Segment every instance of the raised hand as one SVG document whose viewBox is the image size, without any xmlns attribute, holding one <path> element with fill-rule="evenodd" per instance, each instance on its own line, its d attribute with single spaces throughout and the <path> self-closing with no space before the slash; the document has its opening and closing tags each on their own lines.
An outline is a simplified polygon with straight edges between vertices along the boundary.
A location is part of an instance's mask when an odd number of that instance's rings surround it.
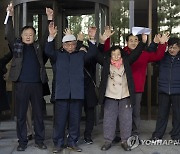
<svg viewBox="0 0 180 154">
<path fill-rule="evenodd" d="M 155 43 L 159 43 L 159 38 L 162 36 L 160 34 L 156 34 L 153 40 Z"/>
<path fill-rule="evenodd" d="M 112 36 L 115 32 L 114 30 L 112 33 L 112 27 L 106 26 L 105 29 L 104 33 L 102 34 L 104 35 L 100 35 L 100 41 L 103 45 L 105 41 Z"/>
<path fill-rule="evenodd" d="M 83 32 L 79 32 L 77 36 L 77 40 L 82 41 L 84 40 L 84 36 L 85 37 Z"/>
<path fill-rule="evenodd" d="M 95 38 L 96 33 L 97 29 L 96 27 L 89 27 L 88 32 L 88 36 L 90 40 L 94 40 Z"/>
<path fill-rule="evenodd" d="M 142 34 L 142 42 L 145 43 L 147 42 L 147 35 L 146 34 Z"/>
<path fill-rule="evenodd" d="M 46 13 L 48 20 L 53 20 L 53 17 L 54 13 L 53 9 L 49 8 L 46 8 Z"/>
<path fill-rule="evenodd" d="M 168 32 L 165 33 L 161 35 L 163 36 L 159 37 L 159 42 L 160 44 L 164 44 L 164 43 L 168 42 L 168 41 L 170 37 Z"/>
<path fill-rule="evenodd" d="M 65 28 L 67 29 L 64 29 L 63 33 L 65 34 L 63 35 L 72 35 L 73 33 L 69 28 Z"/>
<path fill-rule="evenodd" d="M 110 26 L 106 26 L 105 29 L 104 35 L 106 35 L 109 39 L 115 32 L 116 31 L 111 31 L 114 29 Z"/>
<path fill-rule="evenodd" d="M 54 25 L 54 22 L 50 22 L 49 27 L 49 36 L 55 38 L 55 37 L 57 34 L 57 26 Z"/>
<path fill-rule="evenodd" d="M 8 4 L 6 11 L 9 12 L 9 16 L 13 16 L 14 12 L 13 3 L 11 1 L 10 4 Z"/>
</svg>

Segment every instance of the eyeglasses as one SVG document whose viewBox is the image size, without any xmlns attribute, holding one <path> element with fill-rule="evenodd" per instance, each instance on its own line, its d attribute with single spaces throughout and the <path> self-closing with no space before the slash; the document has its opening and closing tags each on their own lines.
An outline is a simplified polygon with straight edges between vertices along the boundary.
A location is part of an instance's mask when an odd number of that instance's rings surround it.
<svg viewBox="0 0 180 154">
<path fill-rule="evenodd" d="M 76 43 L 75 42 L 73 43 L 68 42 L 63 44 L 67 47 L 73 46 L 72 47 L 76 46 Z"/>
</svg>

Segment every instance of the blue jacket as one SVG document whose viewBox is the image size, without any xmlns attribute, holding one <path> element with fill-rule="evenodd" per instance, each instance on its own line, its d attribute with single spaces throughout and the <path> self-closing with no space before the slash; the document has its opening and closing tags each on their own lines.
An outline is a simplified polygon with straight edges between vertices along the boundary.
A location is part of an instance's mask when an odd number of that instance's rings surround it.
<svg viewBox="0 0 180 154">
<path fill-rule="evenodd" d="M 50 42 L 47 42 L 45 49 L 45 52 L 48 57 L 50 57 L 51 60 L 55 62 L 56 74 L 55 81 L 56 79 L 55 92 L 55 99 L 84 99 L 84 62 L 89 59 L 96 55 L 97 47 L 93 44 L 89 42 L 89 48 L 87 53 L 83 51 L 74 51 L 73 53 L 69 53 L 63 49 L 61 50 L 54 50 L 54 41 Z"/>
<path fill-rule="evenodd" d="M 159 93 L 165 93 L 170 95 L 173 94 L 180 94 L 180 53 L 178 54 L 174 57 L 169 54 L 169 52 L 166 52 L 164 58 L 160 61 L 159 74 L 159 78 L 158 87 Z"/>
</svg>

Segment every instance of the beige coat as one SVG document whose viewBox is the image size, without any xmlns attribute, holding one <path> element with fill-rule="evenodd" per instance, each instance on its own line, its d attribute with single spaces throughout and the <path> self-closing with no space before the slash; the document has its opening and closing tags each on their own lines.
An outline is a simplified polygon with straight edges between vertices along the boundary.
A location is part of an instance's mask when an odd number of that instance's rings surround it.
<svg viewBox="0 0 180 154">
<path fill-rule="evenodd" d="M 109 74 L 107 86 L 105 96 L 111 98 L 118 99 L 122 99 L 127 97 L 131 95 L 129 93 L 127 79 L 124 67 L 124 65 L 121 66 L 120 69 L 118 69 L 112 65 L 110 65 L 110 74 Z"/>
</svg>

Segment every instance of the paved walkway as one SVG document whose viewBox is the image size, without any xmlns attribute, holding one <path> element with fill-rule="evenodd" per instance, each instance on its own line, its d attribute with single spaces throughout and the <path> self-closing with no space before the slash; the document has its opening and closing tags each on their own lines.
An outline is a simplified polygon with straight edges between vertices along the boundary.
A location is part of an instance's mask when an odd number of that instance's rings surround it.
<svg viewBox="0 0 180 154">
<path fill-rule="evenodd" d="M 121 148 L 120 144 L 117 144 L 107 151 L 101 151 L 100 149 L 103 144 L 102 124 L 97 125 L 99 126 L 95 126 L 93 134 L 93 138 L 94 142 L 92 145 L 87 145 L 83 142 L 81 137 L 79 142 L 80 146 L 83 150 L 82 154 L 135 154 L 180 154 L 180 145 L 157 145 L 159 146 L 153 145 L 141 145 L 132 151 L 130 152 L 126 152 Z M 49 149 L 45 150 L 40 150 L 35 147 L 34 146 L 34 140 L 33 140 L 28 143 L 28 147 L 25 152 L 17 152 L 16 150 L 18 143 L 17 144 L 16 131 L 16 126 L 15 121 L 13 121 L 1 122 L 0 127 L 0 136 L 2 137 L 0 140 L 0 154 L 52 154 L 52 149 L 53 145 L 51 135 L 52 137 L 52 120 L 45 120 L 46 136 L 45 144 L 46 143 Z M 150 121 L 142 120 L 141 139 L 149 139 L 155 127 L 155 121 L 153 120 Z M 168 134 L 168 133 L 171 129 L 171 122 L 169 122 L 167 130 L 164 139 L 169 140 L 170 138 Z M 65 149 L 60 153 L 65 154 L 73 154 L 78 153 L 68 150 L 69 149 Z M 84 122 L 82 122 L 81 127 L 81 132 L 83 132 L 84 124 Z"/>
</svg>

